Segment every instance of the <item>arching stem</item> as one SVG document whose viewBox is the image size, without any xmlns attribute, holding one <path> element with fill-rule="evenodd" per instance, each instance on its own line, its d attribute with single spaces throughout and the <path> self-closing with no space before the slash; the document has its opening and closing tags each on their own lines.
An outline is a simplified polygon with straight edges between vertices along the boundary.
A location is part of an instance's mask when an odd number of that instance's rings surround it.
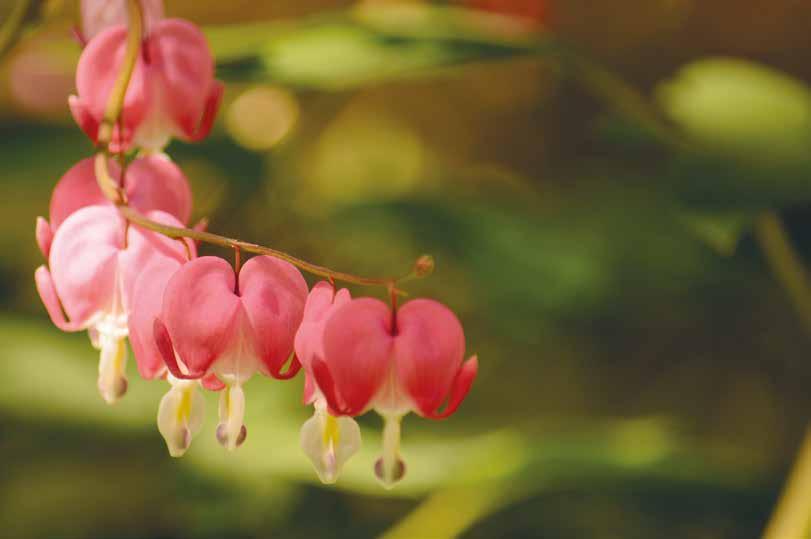
<svg viewBox="0 0 811 539">
<path fill-rule="evenodd" d="M 376 286 L 393 287 L 398 294 L 403 293 L 393 286 L 400 281 L 414 274 L 414 268 L 402 277 L 388 277 L 378 278 L 358 276 L 317 265 L 295 257 L 282 251 L 256 244 L 207 232 L 181 227 L 174 227 L 153 221 L 127 205 L 121 204 L 119 208 L 120 213 L 129 221 L 143 228 L 151 230 L 172 238 L 189 238 L 196 241 L 200 241 L 231 249 L 236 249 L 255 254 L 271 256 L 288 262 L 306 272 L 329 279 L 365 286 Z"/>
</svg>

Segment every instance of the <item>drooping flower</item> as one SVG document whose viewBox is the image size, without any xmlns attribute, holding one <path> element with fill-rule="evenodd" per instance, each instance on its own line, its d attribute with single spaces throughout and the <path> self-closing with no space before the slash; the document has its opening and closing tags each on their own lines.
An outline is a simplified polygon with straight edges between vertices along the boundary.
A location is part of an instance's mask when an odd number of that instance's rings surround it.
<svg viewBox="0 0 811 539">
<path fill-rule="evenodd" d="M 161 154 L 138 157 L 129 164 L 124 180 L 124 189 L 130 206 L 142 212 L 160 210 L 173 216 L 181 223 L 186 224 L 190 217 L 192 205 L 192 195 L 188 181 L 182 171 L 167 157 Z M 50 203 L 49 222 L 39 216 L 36 227 L 36 238 L 41 251 L 47 257 L 54 234 L 65 220 L 74 212 L 84 207 L 94 205 L 112 206 L 111 202 L 106 198 L 97 184 L 93 158 L 86 158 L 75 165 L 61 178 L 54 189 Z M 110 159 L 108 165 L 112 177 L 117 178 L 121 175 L 120 167 L 114 160 Z"/>
<path fill-rule="evenodd" d="M 179 261 L 185 260 L 188 252 L 194 253 L 195 246 L 190 242 L 183 243 L 127 223 L 112 206 L 92 205 L 77 210 L 61 223 L 55 233 L 50 247 L 48 267 L 42 265 L 34 272 L 37 289 L 53 323 L 64 331 L 88 330 L 92 344 L 100 351 L 98 388 L 105 401 L 112 404 L 126 392 L 127 382 L 125 373 L 126 351 L 124 340 L 128 334 L 128 317 L 133 300 L 132 287 L 140 271 L 156 258 L 169 258 Z M 179 222 L 170 215 L 157 210 L 146 214 L 152 219 L 168 225 L 179 226 Z"/>
<path fill-rule="evenodd" d="M 156 343 L 171 374 L 178 379 L 199 379 L 213 373 L 226 385 L 220 396 L 218 441 L 231 451 L 243 442 L 247 433 L 244 423 L 245 400 L 242 385 L 256 372 L 278 379 L 287 379 L 295 375 L 301 366 L 292 353 L 295 333 L 301 322 L 308 290 L 306 283 L 298 270 L 287 262 L 265 256 L 251 258 L 242 268 L 238 277 L 227 261 L 214 257 L 201 257 L 182 266 L 170 279 L 165 289 L 160 317 L 154 321 L 154 334 Z"/>
<path fill-rule="evenodd" d="M 198 390 L 200 384 L 211 390 L 220 390 L 224 385 L 212 375 L 200 380 L 181 380 L 167 373 L 167 369 L 156 343 L 153 331 L 155 318 L 160 314 L 165 289 L 169 280 L 182 265 L 180 261 L 167 257 L 155 258 L 140 274 L 133 285 L 133 303 L 128 322 L 130 342 L 139 372 L 144 379 L 166 378 L 170 385 L 169 391 L 165 394 L 160 403 L 157 418 L 158 429 L 164 438 L 171 457 L 181 457 L 190 446 L 192 439 L 201 430 L 204 416 L 205 401 Z"/>
<path fill-rule="evenodd" d="M 303 450 L 311 461 L 321 481 L 325 483 L 334 483 L 346 461 L 360 449 L 361 443 L 360 429 L 355 420 L 350 417 L 335 416 L 328 411 L 326 399 L 314 380 L 312 365 L 314 357 L 324 357 L 323 342 L 324 329 L 329 318 L 339 307 L 351 301 L 351 296 L 347 288 L 336 291 L 329 282 L 319 282 L 312 289 L 307 299 L 303 320 L 295 337 L 295 347 L 296 355 L 305 370 L 305 380 L 304 403 L 314 405 L 314 415 L 301 426 L 300 443 Z"/>
<path fill-rule="evenodd" d="M 408 302 L 395 311 L 381 301 L 370 297 L 353 300 L 336 309 L 326 322 L 323 339 L 323 358 L 315 356 L 312 361 L 313 374 L 333 413 L 354 416 L 373 408 L 384 418 L 383 457 L 376 462 L 375 473 L 384 485 L 390 487 L 405 474 L 405 465 L 399 455 L 400 423 L 402 417 L 412 410 L 425 418 L 442 419 L 454 413 L 468 392 L 477 374 L 478 362 L 476 355 L 464 362 L 465 340 L 461 325 L 456 317 L 447 307 L 433 300 L 419 299 Z"/>
<path fill-rule="evenodd" d="M 82 0 L 80 5 L 82 37 L 85 42 L 89 41 L 95 36 L 104 30 L 113 26 L 129 24 L 128 15 L 127 0 Z M 164 9 L 163 0 L 140 0 L 144 30 L 144 34 L 148 34 L 154 24 L 162 19 L 164 15 Z"/>
<path fill-rule="evenodd" d="M 154 23 L 145 39 L 125 95 L 120 121 L 114 128 L 110 150 L 116 152 L 128 149 L 133 145 L 149 151 L 160 151 L 173 136 L 188 141 L 197 141 L 206 137 L 212 126 L 223 93 L 223 85 L 214 79 L 214 62 L 203 33 L 192 23 L 178 19 L 165 19 Z M 126 48 L 127 28 L 121 24 L 107 29 L 96 36 L 83 51 L 78 64 L 76 78 L 77 96 L 70 96 L 69 103 L 72 113 L 78 124 L 92 140 L 96 142 L 109 96 L 120 71 Z"/>
</svg>

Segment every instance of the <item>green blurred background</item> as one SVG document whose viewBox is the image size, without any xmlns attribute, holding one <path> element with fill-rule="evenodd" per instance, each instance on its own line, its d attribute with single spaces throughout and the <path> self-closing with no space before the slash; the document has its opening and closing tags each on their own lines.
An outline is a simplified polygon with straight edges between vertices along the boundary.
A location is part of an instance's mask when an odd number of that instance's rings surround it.
<svg viewBox="0 0 811 539">
<path fill-rule="evenodd" d="M 80 48 L 69 36 L 77 14 L 76 1 L 29 2 L 20 31 L 0 60 L 0 304 L 0 536 L 14 538 L 388 537 L 393 538 L 755 538 L 762 532 L 799 444 L 811 409 L 809 336 L 753 235 L 753 223 L 763 211 L 779 210 L 802 256 L 811 258 L 811 3 L 797 0 L 484 0 L 448 3 L 168 0 L 166 12 L 204 25 L 228 91 L 212 137 L 197 146 L 174 142 L 168 151 L 188 174 L 195 194 L 196 217 L 209 216 L 211 230 L 270 245 L 324 265 L 363 274 L 400 273 L 425 251 L 436 257 L 436 274 L 407 288 L 413 296 L 431 296 L 453 307 L 464 324 L 469 352 L 480 354 L 480 377 L 460 410 L 447 421 L 404 420 L 403 454 L 410 471 L 390 493 L 377 486 L 371 468 L 379 449 L 380 420 L 371 413 L 361 419 L 365 449 L 349 462 L 337 486 L 322 487 L 298 445 L 298 428 L 312 411 L 300 404 L 302 377 L 285 384 L 256 377 L 246 385 L 248 440 L 236 454 L 226 454 L 214 441 L 216 396 L 208 395 L 207 423 L 183 460 L 170 459 L 155 425 L 156 407 L 167 385 L 139 380 L 131 363 L 128 397 L 112 408 L 103 403 L 94 387 L 97 356 L 83 335 L 65 335 L 51 325 L 33 287 L 33 271 L 43 261 L 33 239 L 34 218 L 47 213 L 50 191 L 63 172 L 94 149 L 69 117 L 66 105 Z M 9 21 L 18 2 L 0 1 L 1 20 Z"/>
</svg>

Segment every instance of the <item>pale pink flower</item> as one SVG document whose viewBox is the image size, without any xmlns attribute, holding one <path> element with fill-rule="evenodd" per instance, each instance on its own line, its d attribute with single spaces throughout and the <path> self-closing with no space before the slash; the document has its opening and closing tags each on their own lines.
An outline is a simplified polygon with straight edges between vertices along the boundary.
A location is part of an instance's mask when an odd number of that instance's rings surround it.
<svg viewBox="0 0 811 539">
<path fill-rule="evenodd" d="M 127 383 L 125 374 L 126 352 L 124 341 L 128 333 L 128 318 L 133 300 L 132 287 L 141 269 L 157 258 L 168 258 L 184 262 L 187 251 L 194 253 L 195 247 L 190 241 L 184 246 L 181 242 L 127 223 L 112 206 L 91 205 L 77 210 L 62 222 L 53 236 L 49 251 L 48 267 L 40 265 L 35 274 L 37 289 L 54 325 L 65 331 L 88 330 L 93 346 L 101 350 L 98 385 L 102 397 L 110 404 L 126 393 Z M 176 226 L 181 225 L 173 216 L 159 211 L 153 211 L 146 214 L 152 219 L 165 224 Z"/>
</svg>

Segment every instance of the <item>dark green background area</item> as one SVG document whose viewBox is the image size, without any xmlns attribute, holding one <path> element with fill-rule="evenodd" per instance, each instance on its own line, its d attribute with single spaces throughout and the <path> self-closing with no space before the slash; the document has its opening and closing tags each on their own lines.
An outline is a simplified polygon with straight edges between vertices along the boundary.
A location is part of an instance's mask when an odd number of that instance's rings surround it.
<svg viewBox="0 0 811 539">
<path fill-rule="evenodd" d="M 168 1 L 167 12 L 203 24 L 228 89 L 212 137 L 196 146 L 174 141 L 167 151 L 188 174 L 196 199 L 195 219 L 208 216 L 212 231 L 268 245 L 335 269 L 375 275 L 403 272 L 423 252 L 436 258 L 435 275 L 407 286 L 412 297 L 430 296 L 452 307 L 464 325 L 469 354 L 479 354 L 480 375 L 459 412 L 441 423 L 408 416 L 403 424 L 403 452 L 409 475 L 390 493 L 377 486 L 371 469 L 380 447 L 380 420 L 371 413 L 360 419 L 365 443 L 336 486 L 322 486 L 298 445 L 298 429 L 312 412 L 300 404 L 302 377 L 284 383 L 256 376 L 246 386 L 248 439 L 235 454 L 226 454 L 214 439 L 216 396 L 207 394 L 207 423 L 183 460 L 170 459 L 154 422 L 165 383 L 140 381 L 131 360 L 129 395 L 111 408 L 95 392 L 96 356 L 85 335 L 65 335 L 51 325 L 33 287 L 33 271 L 43 261 L 33 238 L 35 216 L 47 214 L 50 192 L 59 177 L 94 148 L 70 119 L 65 105 L 79 48 L 68 38 L 75 2 L 39 2 L 13 49 L 0 60 L 0 381 L 0 535 L 17 538 L 389 537 L 394 538 L 757 538 L 763 530 L 799 444 L 811 407 L 809 337 L 754 240 L 751 223 L 764 211 L 779 211 L 803 257 L 811 257 L 811 45 L 808 36 L 811 8 L 802 2 L 647 0 L 554 2 L 547 26 L 527 31 L 472 19 L 454 3 L 236 2 Z M 258 84 L 286 92 L 299 112 L 286 138 L 266 151 L 249 150 L 234 132 L 230 105 Z M 12 89 L 24 61 L 45 83 L 25 87 L 26 95 L 66 87 L 38 108 Z M 0 2 L 0 17 L 6 17 L 13 2 Z M 206 245 L 203 254 L 231 255 Z M 353 286 L 354 295 L 382 293 Z"/>
</svg>

